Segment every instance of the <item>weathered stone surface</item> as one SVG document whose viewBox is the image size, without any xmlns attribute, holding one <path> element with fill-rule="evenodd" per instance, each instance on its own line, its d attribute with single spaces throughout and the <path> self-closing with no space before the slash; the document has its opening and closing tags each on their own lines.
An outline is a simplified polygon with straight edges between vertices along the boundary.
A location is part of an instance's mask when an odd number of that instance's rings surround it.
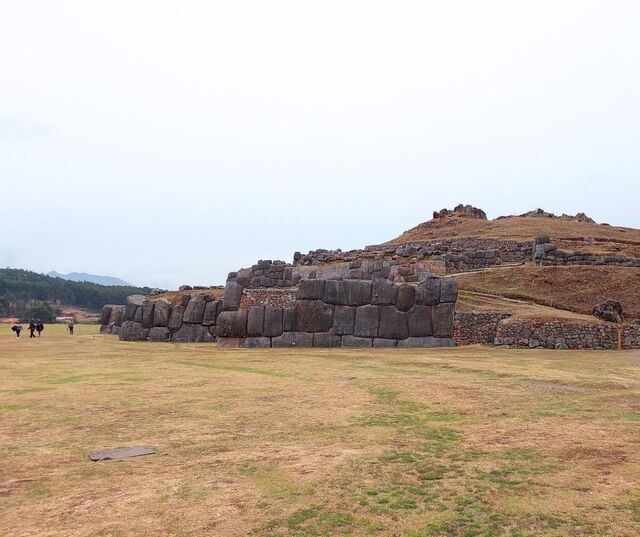
<svg viewBox="0 0 640 537">
<path fill-rule="evenodd" d="M 283 309 L 281 308 L 272 307 L 266 306 L 264 314 L 263 335 L 267 337 L 279 337 L 283 332 Z"/>
<path fill-rule="evenodd" d="M 333 333 L 337 335 L 352 335 L 354 330 L 355 316 L 356 308 L 349 306 L 336 306 L 334 311 L 333 326 Z"/>
<path fill-rule="evenodd" d="M 192 296 L 187 306 L 183 315 L 183 323 L 194 324 L 201 324 L 203 319 L 204 311 L 207 302 L 205 300 L 204 296 L 200 295 Z"/>
<path fill-rule="evenodd" d="M 432 307 L 432 314 L 433 336 L 438 337 L 449 338 L 453 336 L 455 305 L 450 303 L 443 303 L 436 306 Z"/>
<path fill-rule="evenodd" d="M 388 339 L 404 339 L 409 336 L 407 320 L 407 313 L 399 311 L 393 306 L 382 306 L 380 316 L 379 326 L 377 334 L 379 338 Z"/>
<path fill-rule="evenodd" d="M 242 347 L 247 348 L 267 348 L 271 347 L 271 339 L 268 337 L 246 337 L 242 343 Z"/>
<path fill-rule="evenodd" d="M 405 348 L 420 348 L 443 347 L 455 347 L 454 339 L 450 338 L 422 337 L 410 337 L 406 339 L 398 341 L 398 347 Z"/>
<path fill-rule="evenodd" d="M 344 280 L 344 286 L 347 300 L 347 304 L 351 306 L 362 306 L 360 305 L 370 304 L 372 292 L 372 282 L 363 280 Z"/>
<path fill-rule="evenodd" d="M 206 327 L 196 324 L 183 324 L 180 330 L 176 331 L 172 336 L 172 340 L 176 342 L 191 342 L 195 343 L 206 342 L 213 342 L 214 338 L 210 333 Z"/>
<path fill-rule="evenodd" d="M 121 326 L 123 320 L 123 316 L 125 311 L 125 305 L 114 305 L 112 308 L 111 316 L 110 320 L 110 324 L 112 324 L 115 326 Z"/>
<path fill-rule="evenodd" d="M 399 340 L 393 339 L 388 339 L 377 338 L 373 339 L 373 347 L 376 348 L 392 348 L 397 347 L 398 341 Z"/>
<path fill-rule="evenodd" d="M 119 335 L 120 339 L 126 341 L 141 341 L 145 340 L 144 334 L 144 330 L 141 323 L 136 322 L 132 321 L 124 321 L 122 324 Z"/>
<path fill-rule="evenodd" d="M 325 284 L 324 298 L 324 302 L 335 305 L 347 305 L 347 298 L 345 289 L 344 282 L 339 280 L 327 280 Z"/>
<path fill-rule="evenodd" d="M 457 281 L 453 278 L 441 278 L 440 298 L 440 302 L 447 303 L 456 303 L 458 296 L 458 286 Z"/>
<path fill-rule="evenodd" d="M 168 327 L 172 330 L 177 330 L 181 328 L 183 320 L 183 316 L 185 308 L 184 306 L 176 306 L 172 308 L 171 314 L 169 320 Z"/>
<path fill-rule="evenodd" d="M 377 305 L 395 305 L 398 293 L 398 287 L 393 284 L 392 282 L 387 279 L 381 278 L 377 278 L 373 281 L 372 288 L 372 294 L 371 303 Z"/>
<path fill-rule="evenodd" d="M 223 307 L 224 311 L 228 311 L 235 310 L 239 308 L 242 295 L 243 287 L 238 283 L 234 281 L 230 281 L 226 283 L 223 298 Z"/>
<path fill-rule="evenodd" d="M 144 328 L 151 328 L 153 325 L 153 319 L 155 304 L 155 302 L 150 300 L 145 300 L 142 307 L 142 323 Z"/>
<path fill-rule="evenodd" d="M 104 326 L 109 324 L 113 307 L 112 305 L 105 305 L 102 310 L 101 317 L 101 326 Z"/>
<path fill-rule="evenodd" d="M 133 320 L 138 323 L 142 324 L 143 316 L 143 307 L 141 306 L 137 306 L 135 312 Z"/>
<path fill-rule="evenodd" d="M 157 342 L 165 342 L 171 340 L 171 331 L 166 327 L 154 327 L 150 329 L 148 337 L 150 341 Z"/>
<path fill-rule="evenodd" d="M 315 347 L 328 348 L 341 347 L 341 337 L 333 334 L 329 332 L 314 332 L 313 346 Z"/>
<path fill-rule="evenodd" d="M 186 308 L 191 298 L 191 296 L 192 295 L 184 293 L 180 298 L 180 300 L 179 305 L 180 305 Z"/>
<path fill-rule="evenodd" d="M 356 312 L 354 330 L 354 336 L 363 337 L 377 337 L 380 317 L 380 309 L 378 306 L 370 305 L 364 305 L 356 308 Z"/>
<path fill-rule="evenodd" d="M 416 304 L 423 305 L 428 305 L 432 306 L 438 304 L 440 301 L 441 278 L 435 277 L 428 277 L 419 282 L 416 292 Z"/>
<path fill-rule="evenodd" d="M 357 337 L 349 335 L 344 335 L 346 336 L 342 336 L 342 347 L 359 348 L 371 348 L 372 346 L 373 338 Z"/>
<path fill-rule="evenodd" d="M 204 310 L 202 324 L 206 326 L 212 326 L 216 324 L 217 320 L 218 309 L 221 305 L 221 301 L 210 301 L 206 303 Z"/>
<path fill-rule="evenodd" d="M 407 284 L 403 284 L 398 287 L 398 293 L 396 301 L 396 306 L 398 310 L 407 312 L 415 305 L 415 300 L 416 290 L 414 286 Z"/>
<path fill-rule="evenodd" d="M 283 332 L 292 332 L 296 331 L 297 327 L 297 322 L 296 307 L 284 307 L 283 310 Z"/>
<path fill-rule="evenodd" d="M 232 325 L 232 337 L 239 337 L 239 338 L 247 336 L 247 332 L 248 310 L 236 310 Z"/>
<path fill-rule="evenodd" d="M 313 333 L 297 332 L 286 332 L 281 336 L 272 338 L 272 347 L 313 347 Z"/>
<path fill-rule="evenodd" d="M 235 318 L 236 311 L 222 311 L 218 316 L 216 333 L 218 337 L 227 338 L 233 337 L 233 325 Z"/>
<path fill-rule="evenodd" d="M 250 307 L 248 311 L 247 330 L 247 335 L 251 337 L 254 336 L 263 336 L 264 316 L 265 310 L 264 306 L 259 305 L 255 305 Z"/>
<path fill-rule="evenodd" d="M 298 331 L 303 332 L 320 332 L 327 331 L 333 326 L 333 307 L 320 300 L 298 300 L 296 304 L 296 311 Z"/>
<path fill-rule="evenodd" d="M 171 310 L 171 302 L 167 299 L 164 298 L 157 300 L 154 309 L 153 322 L 153 326 L 158 327 L 167 327 L 169 323 L 170 314 Z"/>
<path fill-rule="evenodd" d="M 623 309 L 622 305 L 618 300 L 608 299 L 595 306 L 593 313 L 595 316 L 605 321 L 613 322 L 618 324 L 623 322 Z"/>
<path fill-rule="evenodd" d="M 310 279 L 300 281 L 297 296 L 298 300 L 322 300 L 324 295 L 325 285 L 325 280 Z"/>
<path fill-rule="evenodd" d="M 424 337 L 433 335 L 432 320 L 432 306 L 416 305 L 407 313 L 409 336 L 416 337 Z"/>
</svg>

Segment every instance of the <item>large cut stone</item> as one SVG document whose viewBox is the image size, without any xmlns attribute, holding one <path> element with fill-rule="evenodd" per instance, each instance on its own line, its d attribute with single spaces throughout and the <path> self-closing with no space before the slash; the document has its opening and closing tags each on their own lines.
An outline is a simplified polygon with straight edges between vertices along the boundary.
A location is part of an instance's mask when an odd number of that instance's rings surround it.
<svg viewBox="0 0 640 537">
<path fill-rule="evenodd" d="M 333 328 L 333 333 L 337 335 L 352 335 L 354 330 L 355 314 L 356 308 L 348 306 L 336 306 L 334 311 Z"/>
<path fill-rule="evenodd" d="M 407 313 L 399 311 L 393 306 L 384 306 L 380 308 L 381 310 L 380 319 L 377 337 L 388 339 L 402 339 L 407 338 L 409 334 L 407 320 Z"/>
<path fill-rule="evenodd" d="M 301 332 L 286 332 L 281 336 L 272 338 L 272 347 L 313 347 L 313 334 Z"/>
<path fill-rule="evenodd" d="M 223 309 L 226 311 L 236 310 L 239 308 L 242 296 L 243 287 L 238 283 L 234 281 L 228 281 L 225 286 L 223 298 Z"/>
<path fill-rule="evenodd" d="M 137 306 L 136 309 L 134 316 L 134 321 L 138 323 L 142 324 L 143 316 L 143 307 L 141 306 Z"/>
<path fill-rule="evenodd" d="M 433 335 L 437 337 L 448 338 L 453 337 L 453 332 L 455 309 L 455 305 L 451 303 L 443 303 L 432 308 L 432 313 Z"/>
<path fill-rule="evenodd" d="M 265 309 L 264 316 L 263 335 L 267 337 L 275 337 L 280 336 L 283 332 L 283 309 L 274 307 L 267 306 Z"/>
<path fill-rule="evenodd" d="M 341 347 L 341 337 L 333 334 L 329 332 L 314 332 L 313 347 L 322 347 L 326 348 Z"/>
<path fill-rule="evenodd" d="M 142 309 L 142 323 L 144 328 L 151 328 L 153 325 L 155 302 L 150 300 L 146 300 L 143 304 Z"/>
<path fill-rule="evenodd" d="M 149 340 L 155 342 L 165 342 L 171 340 L 171 331 L 166 327 L 152 327 L 149 332 Z"/>
<path fill-rule="evenodd" d="M 126 321 L 122 323 L 119 335 L 120 339 L 126 341 L 142 341 L 146 339 L 144 329 L 141 323 L 136 322 L 132 321 Z"/>
<path fill-rule="evenodd" d="M 216 324 L 217 318 L 218 310 L 221 304 L 221 301 L 211 301 L 206 303 L 203 316 L 202 324 L 206 326 L 212 326 Z"/>
<path fill-rule="evenodd" d="M 377 337 L 380 317 L 380 309 L 378 306 L 370 305 L 364 305 L 356 308 L 354 331 L 354 336 L 363 337 Z"/>
<path fill-rule="evenodd" d="M 232 337 L 237 337 L 239 338 L 246 337 L 247 333 L 248 310 L 236 310 L 232 325 Z"/>
<path fill-rule="evenodd" d="M 180 329 L 182 325 L 183 320 L 183 316 L 185 308 L 184 306 L 176 306 L 172 308 L 172 309 L 168 325 L 169 328 L 174 331 Z"/>
<path fill-rule="evenodd" d="M 125 305 L 116 305 L 112 307 L 111 317 L 109 323 L 119 327 L 122 323 L 125 310 Z"/>
<path fill-rule="evenodd" d="M 373 281 L 372 290 L 372 297 L 371 302 L 372 304 L 387 305 L 394 305 L 396 302 L 398 291 L 398 287 L 393 284 L 392 282 L 387 279 L 381 278 L 377 278 Z"/>
<path fill-rule="evenodd" d="M 125 309 L 123 317 L 123 321 L 133 321 L 138 307 L 143 305 L 145 298 L 143 295 L 131 295 L 127 297 Z"/>
<path fill-rule="evenodd" d="M 264 314 L 265 310 L 264 306 L 258 305 L 254 305 L 249 308 L 248 312 L 247 331 L 247 335 L 251 337 L 254 336 L 263 336 Z"/>
<path fill-rule="evenodd" d="M 296 331 L 297 327 L 297 323 L 296 308 L 294 307 L 283 308 L 283 332 L 292 332 Z"/>
<path fill-rule="evenodd" d="M 300 281 L 297 297 L 298 300 L 323 300 L 325 285 L 325 280 L 310 279 Z"/>
<path fill-rule="evenodd" d="M 345 335 L 347 336 L 342 336 L 342 347 L 367 348 L 371 348 L 372 346 L 373 339 L 371 338 L 357 337 L 349 335 Z"/>
<path fill-rule="evenodd" d="M 113 307 L 112 305 L 105 305 L 102 310 L 101 317 L 101 326 L 105 326 L 109 324 Z"/>
<path fill-rule="evenodd" d="M 206 327 L 198 324 L 183 324 L 182 328 L 172 335 L 172 340 L 176 342 L 191 342 L 195 343 L 206 342 L 213 342 L 214 338 Z"/>
<path fill-rule="evenodd" d="M 407 313 L 409 336 L 415 337 L 425 337 L 433 335 L 432 320 L 432 306 L 416 305 Z"/>
<path fill-rule="evenodd" d="M 218 316 L 216 333 L 218 337 L 228 338 L 232 337 L 233 331 L 233 324 L 235 317 L 236 311 L 222 311 Z"/>
<path fill-rule="evenodd" d="M 333 326 L 333 307 L 320 300 L 297 300 L 296 305 L 296 313 L 298 324 L 298 331 L 303 332 L 322 332 L 327 331 Z"/>
<path fill-rule="evenodd" d="M 443 278 L 441 281 L 440 302 L 449 303 L 456 303 L 458 296 L 458 286 L 457 281 L 453 278 Z"/>
<path fill-rule="evenodd" d="M 338 305 L 347 305 L 347 300 L 344 282 L 339 280 L 327 280 L 325 285 L 324 298 L 324 302 L 331 304 Z"/>
<path fill-rule="evenodd" d="M 204 311 L 207 302 L 206 301 L 204 296 L 200 295 L 192 296 L 185 310 L 183 317 L 183 323 L 196 324 L 201 324 L 203 319 Z"/>
<path fill-rule="evenodd" d="M 167 327 L 169 323 L 170 314 L 171 310 L 171 304 L 169 300 L 165 298 L 163 298 L 156 301 L 155 308 L 154 307 L 153 325 L 156 327 Z"/>
<path fill-rule="evenodd" d="M 267 348 L 271 347 L 271 339 L 268 337 L 247 337 L 242 341 L 242 346 L 246 348 Z"/>
<path fill-rule="evenodd" d="M 359 306 L 371 303 L 372 287 L 372 282 L 367 280 L 345 280 L 344 282 L 347 304 L 353 306 Z"/>
<path fill-rule="evenodd" d="M 423 337 L 410 337 L 406 339 L 398 341 L 398 347 L 407 348 L 419 348 L 442 347 L 454 347 L 455 345 L 453 339 L 449 338 Z"/>
<path fill-rule="evenodd" d="M 373 339 L 373 347 L 376 348 L 392 348 L 397 347 L 398 341 L 399 340 L 393 339 L 386 339 L 377 338 Z"/>
<path fill-rule="evenodd" d="M 416 292 L 416 304 L 423 305 L 437 305 L 440 301 L 441 278 L 431 276 L 422 280 L 418 285 Z"/>
<path fill-rule="evenodd" d="M 407 284 L 403 284 L 398 287 L 398 293 L 396 301 L 396 306 L 398 310 L 407 312 L 414 306 L 415 302 L 415 298 L 416 292 L 415 288 L 411 285 Z"/>
</svg>

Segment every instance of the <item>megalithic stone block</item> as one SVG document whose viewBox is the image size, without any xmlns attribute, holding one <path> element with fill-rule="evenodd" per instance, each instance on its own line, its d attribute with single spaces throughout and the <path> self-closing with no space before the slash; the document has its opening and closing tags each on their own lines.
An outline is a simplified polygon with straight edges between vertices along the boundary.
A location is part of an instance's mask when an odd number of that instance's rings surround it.
<svg viewBox="0 0 640 537">
<path fill-rule="evenodd" d="M 203 317 L 202 324 L 206 326 L 211 326 L 216 325 L 217 321 L 218 309 L 221 303 L 220 301 L 211 301 L 206 304 L 204 311 Z"/>
<path fill-rule="evenodd" d="M 372 296 L 371 303 L 377 305 L 395 305 L 398 293 L 398 287 L 393 284 L 392 282 L 387 279 L 381 278 L 377 278 L 373 281 L 372 288 Z"/>
<path fill-rule="evenodd" d="M 272 347 L 313 347 L 313 333 L 297 332 L 286 332 L 281 336 L 272 338 Z"/>
<path fill-rule="evenodd" d="M 355 316 L 356 308 L 349 306 L 336 306 L 334 311 L 333 328 L 333 333 L 337 335 L 352 335 L 354 330 Z"/>
<path fill-rule="evenodd" d="M 239 308 L 242 296 L 243 287 L 238 283 L 234 281 L 228 281 L 225 286 L 223 298 L 223 307 L 224 311 L 229 311 L 236 310 Z"/>
<path fill-rule="evenodd" d="M 436 305 L 440 302 L 441 278 L 435 277 L 427 277 L 421 281 L 418 285 L 416 293 L 416 304 L 423 305 L 427 305 L 431 306 Z"/>
<path fill-rule="evenodd" d="M 416 305 L 407 313 L 409 336 L 414 337 L 427 337 L 433 335 L 432 320 L 432 306 Z"/>
<path fill-rule="evenodd" d="M 283 332 L 293 332 L 297 330 L 297 322 L 296 307 L 288 307 L 283 309 Z"/>
<path fill-rule="evenodd" d="M 349 335 L 344 335 L 346 336 L 342 336 L 342 347 L 361 348 L 371 348 L 372 346 L 373 338 L 357 337 Z"/>
<path fill-rule="evenodd" d="M 247 331 L 247 335 L 251 337 L 263 335 L 264 315 L 265 310 L 264 306 L 258 305 L 254 305 L 249 308 L 248 312 Z"/>
<path fill-rule="evenodd" d="M 325 284 L 324 298 L 324 302 L 335 305 L 347 305 L 347 299 L 344 282 L 340 280 L 327 280 Z"/>
<path fill-rule="evenodd" d="M 184 306 L 176 306 L 172 308 L 172 309 L 168 325 L 169 328 L 174 331 L 180 329 L 182 325 L 183 321 L 183 316 L 185 308 Z"/>
<path fill-rule="evenodd" d="M 277 337 L 283 334 L 283 309 L 281 308 L 267 306 L 265 307 L 264 318 L 263 335 L 267 337 Z"/>
<path fill-rule="evenodd" d="M 296 305 L 296 313 L 298 324 L 298 331 L 303 332 L 322 332 L 327 331 L 333 326 L 333 307 L 320 300 L 297 300 Z"/>
<path fill-rule="evenodd" d="M 368 337 L 372 338 L 378 336 L 378 331 L 380 316 L 380 309 L 378 306 L 370 305 L 364 305 L 356 308 L 354 331 L 354 336 L 361 337 Z"/>
<path fill-rule="evenodd" d="M 200 295 L 192 296 L 185 310 L 183 317 L 183 323 L 194 324 L 201 324 L 203 319 L 204 312 L 206 304 L 207 303 L 204 296 Z"/>
<path fill-rule="evenodd" d="M 458 296 L 458 286 L 457 281 L 453 278 L 443 278 L 441 281 L 440 302 L 449 303 L 456 303 Z"/>
<path fill-rule="evenodd" d="M 171 310 L 171 304 L 169 300 L 165 298 L 163 298 L 156 301 L 154 310 L 153 323 L 154 327 L 168 327 L 169 321 Z"/>
<path fill-rule="evenodd" d="M 377 334 L 379 338 L 390 339 L 404 339 L 409 336 L 407 318 L 407 313 L 399 311 L 393 306 L 382 306 L 381 309 L 379 326 Z"/>
<path fill-rule="evenodd" d="M 313 339 L 313 346 L 321 348 L 330 348 L 341 347 L 341 337 L 333 334 L 329 332 L 315 332 Z"/>
<path fill-rule="evenodd" d="M 432 308 L 432 313 L 433 333 L 435 337 L 447 338 L 451 338 L 453 335 L 455 308 L 455 304 L 449 303 L 442 303 Z"/>
<path fill-rule="evenodd" d="M 407 284 L 403 284 L 398 287 L 398 293 L 396 302 L 396 306 L 398 310 L 407 312 L 414 306 L 415 302 L 416 290 L 414 286 Z"/>
<path fill-rule="evenodd" d="M 325 285 L 325 280 L 310 279 L 300 281 L 297 296 L 297 300 L 322 300 L 324 295 Z"/>
<path fill-rule="evenodd" d="M 347 301 L 347 304 L 351 306 L 359 306 L 371 303 L 372 289 L 372 282 L 367 280 L 344 280 L 344 284 Z"/>
</svg>

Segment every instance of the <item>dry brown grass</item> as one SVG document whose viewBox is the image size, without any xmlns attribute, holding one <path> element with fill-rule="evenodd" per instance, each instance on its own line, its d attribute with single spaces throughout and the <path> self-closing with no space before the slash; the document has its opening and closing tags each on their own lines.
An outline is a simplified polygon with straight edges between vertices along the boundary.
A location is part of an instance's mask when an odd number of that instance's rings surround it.
<svg viewBox="0 0 640 537">
<path fill-rule="evenodd" d="M 567 310 L 583 314 L 591 314 L 593 307 L 604 299 L 611 298 L 619 300 L 623 305 L 626 319 L 640 319 L 640 272 L 639 268 L 615 267 L 592 267 L 584 266 L 562 267 L 537 267 L 530 265 L 521 266 L 463 274 L 456 277 L 461 290 L 498 295 L 509 298 L 528 300 L 543 305 Z"/>
<path fill-rule="evenodd" d="M 48 326 L 41 340 L 17 340 L 2 326 L 0 336 L 0 534 L 16 536 L 178 536 L 441 535 L 557 535 L 636 535 L 640 517 L 640 428 L 640 352 L 500 351 L 482 347 L 424 350 L 219 350 L 210 345 L 127 343 L 81 330 L 78 337 L 65 336 L 61 329 Z M 150 443 L 157 448 L 157 455 L 92 464 L 86 454 L 92 449 Z"/>
</svg>

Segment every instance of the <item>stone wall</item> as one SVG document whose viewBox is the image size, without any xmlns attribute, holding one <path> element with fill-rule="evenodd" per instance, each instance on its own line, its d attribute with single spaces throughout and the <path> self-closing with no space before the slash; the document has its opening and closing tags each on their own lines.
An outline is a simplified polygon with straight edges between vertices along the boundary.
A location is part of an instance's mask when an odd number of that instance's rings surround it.
<svg viewBox="0 0 640 537">
<path fill-rule="evenodd" d="M 606 255 L 584 251 L 574 251 L 561 249 L 551 242 L 550 238 L 545 236 L 535 238 L 533 252 L 533 261 L 542 266 L 549 266 L 558 265 L 562 266 L 579 265 L 594 265 L 601 266 L 605 265 L 631 267 L 640 267 L 640 257 L 632 257 L 620 255 Z"/>
<path fill-rule="evenodd" d="M 101 316 L 101 324 L 100 331 L 101 333 L 118 335 L 119 334 L 125 309 L 125 305 L 104 305 Z"/>
<path fill-rule="evenodd" d="M 246 309 L 242 308 L 242 289 L 236 281 L 225 289 L 224 310 L 219 314 L 216 334 L 224 345 L 227 339 L 245 347 L 410 347 L 454 346 L 453 331 L 455 308 L 458 293 L 456 280 L 431 277 L 422 281 L 417 287 L 409 284 L 395 284 L 384 277 L 373 280 L 332 280 L 308 279 L 300 282 L 295 304 L 292 308 L 255 304 Z"/>
<path fill-rule="evenodd" d="M 504 312 L 456 312 L 454 328 L 454 339 L 457 345 L 484 344 L 493 344 L 495 339 L 498 325 L 502 320 L 509 318 L 511 314 Z"/>
</svg>

